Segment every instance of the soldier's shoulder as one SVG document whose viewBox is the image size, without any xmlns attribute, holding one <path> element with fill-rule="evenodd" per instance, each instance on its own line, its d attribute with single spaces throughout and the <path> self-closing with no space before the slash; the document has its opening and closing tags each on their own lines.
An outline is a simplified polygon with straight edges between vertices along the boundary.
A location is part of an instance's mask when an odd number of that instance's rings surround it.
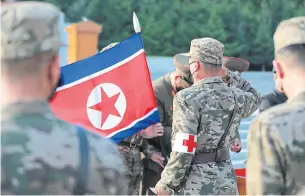
<svg viewBox="0 0 305 196">
<path fill-rule="evenodd" d="M 162 82 L 164 78 L 164 76 L 162 76 L 152 81 L 152 84 L 154 88 L 158 88 L 158 87 L 162 86 Z"/>
<path fill-rule="evenodd" d="M 201 86 L 199 86 L 193 85 L 193 86 L 186 88 L 180 91 L 175 95 L 175 99 L 178 100 L 183 100 L 188 102 L 192 102 L 202 98 L 210 96 L 209 91 L 207 88 L 201 88 Z"/>
<path fill-rule="evenodd" d="M 300 103 L 300 104 L 283 103 L 283 104 L 276 105 L 269 109 L 260 113 L 256 119 L 256 122 L 267 125 L 274 126 L 280 129 L 280 127 L 285 127 L 288 125 L 292 125 L 299 120 L 302 122 L 305 114 L 305 104 Z"/>
<path fill-rule="evenodd" d="M 101 167 L 110 169 L 117 170 L 120 172 L 123 171 L 123 165 L 118 149 L 117 145 L 109 139 L 104 137 L 104 136 L 98 134 L 90 131 L 88 131 L 90 147 L 94 156 L 98 163 L 100 163 Z"/>
<path fill-rule="evenodd" d="M 163 76 L 153 81 L 152 84 L 153 88 L 155 93 L 161 93 L 165 92 L 166 88 L 164 84 L 164 78 L 167 76 Z"/>
</svg>

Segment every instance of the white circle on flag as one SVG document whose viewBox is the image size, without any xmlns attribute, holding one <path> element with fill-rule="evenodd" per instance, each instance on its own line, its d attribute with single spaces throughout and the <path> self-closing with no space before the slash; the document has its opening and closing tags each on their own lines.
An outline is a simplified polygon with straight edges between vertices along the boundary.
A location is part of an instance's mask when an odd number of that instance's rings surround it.
<svg viewBox="0 0 305 196">
<path fill-rule="evenodd" d="M 96 128 L 102 130 L 106 130 L 111 129 L 118 125 L 122 120 L 126 111 L 126 98 L 123 92 L 117 85 L 110 83 L 102 83 L 95 87 L 91 92 L 88 98 L 87 103 L 87 112 L 88 118 L 92 125 Z"/>
</svg>

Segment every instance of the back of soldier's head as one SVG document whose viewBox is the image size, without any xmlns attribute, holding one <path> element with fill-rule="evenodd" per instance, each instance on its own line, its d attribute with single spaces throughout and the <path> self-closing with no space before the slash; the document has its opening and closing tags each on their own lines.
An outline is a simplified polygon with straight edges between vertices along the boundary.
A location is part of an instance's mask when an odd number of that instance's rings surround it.
<svg viewBox="0 0 305 196">
<path fill-rule="evenodd" d="M 1 58 L 2 68 L 5 74 L 14 77 L 22 78 L 24 76 L 37 74 L 41 69 L 45 68 L 57 58 L 58 53 L 61 43 L 59 28 L 60 12 L 58 8 L 51 4 L 47 3 L 30 1 L 32 2 L 20 2 L 5 4 L 1 9 Z"/>
<path fill-rule="evenodd" d="M 300 68 L 305 70 L 305 16 L 297 17 L 282 21 L 278 26 L 274 34 L 274 39 L 275 57 L 276 59 L 285 63 L 292 69 L 295 67 Z"/>
<path fill-rule="evenodd" d="M 283 21 L 278 25 L 276 30 L 274 34 L 274 43 L 275 59 L 273 62 L 274 67 L 276 71 L 274 77 L 276 78 L 277 86 L 280 86 L 282 91 L 287 95 L 289 99 L 294 98 L 300 92 L 304 90 L 305 74 L 305 16 L 300 17 L 296 17 Z"/>
</svg>

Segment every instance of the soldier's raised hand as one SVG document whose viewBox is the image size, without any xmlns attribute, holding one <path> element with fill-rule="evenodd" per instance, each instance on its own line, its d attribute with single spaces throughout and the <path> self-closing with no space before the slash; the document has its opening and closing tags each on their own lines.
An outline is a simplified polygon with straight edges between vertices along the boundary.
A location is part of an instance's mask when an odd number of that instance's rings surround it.
<svg viewBox="0 0 305 196">
<path fill-rule="evenodd" d="M 242 144 L 240 139 L 238 138 L 234 139 L 234 140 L 231 146 L 231 151 L 238 153 L 240 152 L 242 148 Z"/>
<path fill-rule="evenodd" d="M 161 123 L 157 123 L 155 124 L 150 126 L 140 132 L 141 136 L 144 138 L 148 139 L 156 137 L 161 136 L 163 135 L 164 131 L 163 127 Z"/>
</svg>

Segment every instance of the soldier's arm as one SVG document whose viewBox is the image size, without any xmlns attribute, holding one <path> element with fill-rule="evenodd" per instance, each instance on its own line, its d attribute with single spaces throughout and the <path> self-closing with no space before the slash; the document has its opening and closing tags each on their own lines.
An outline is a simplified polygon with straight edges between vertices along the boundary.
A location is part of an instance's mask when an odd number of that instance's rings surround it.
<svg viewBox="0 0 305 196">
<path fill-rule="evenodd" d="M 144 139 L 142 142 L 141 146 L 140 147 L 141 151 L 143 152 L 146 157 L 150 159 L 152 155 L 154 152 L 158 152 L 158 151 L 153 145 L 149 144 L 148 140 Z M 164 111 L 162 102 L 156 97 L 156 99 L 160 120 L 161 124 L 164 120 Z M 155 141 L 157 140 L 157 137 L 153 138 L 149 139 Z"/>
<path fill-rule="evenodd" d="M 240 136 L 239 129 L 235 129 L 234 133 L 232 134 L 230 134 L 230 141 L 234 141 L 232 140 L 237 139 L 241 140 Z"/>
<path fill-rule="evenodd" d="M 125 139 L 124 141 L 126 141 L 132 144 L 138 145 L 138 146 L 142 145 L 143 140 L 144 140 L 140 133 L 140 132 L 137 133 L 131 136 L 130 137 Z"/>
<path fill-rule="evenodd" d="M 90 161 L 95 162 L 90 164 L 94 166 L 95 172 L 96 173 L 92 175 L 100 175 L 95 181 L 102 183 L 99 185 L 91 186 L 90 189 L 92 192 L 92 194 L 103 195 L 106 193 L 109 193 L 106 195 L 127 195 L 127 186 L 128 182 L 126 180 L 126 170 L 117 147 L 116 145 L 109 140 L 103 137 L 92 134 L 92 137 L 88 138 L 90 143 L 91 155 Z"/>
<path fill-rule="evenodd" d="M 238 88 L 245 92 L 244 95 L 245 98 L 244 99 L 241 104 L 244 105 L 240 108 L 242 108 L 242 117 L 245 118 L 246 118 L 252 115 L 258 108 L 261 102 L 261 97 L 260 95 L 255 88 L 252 87 L 249 82 L 244 79 L 236 73 L 233 72 L 228 70 L 228 72 L 229 80 L 228 78 L 229 86 L 234 88 Z"/>
<path fill-rule="evenodd" d="M 250 128 L 250 132 L 248 138 L 248 148 L 247 173 L 247 194 L 252 195 L 264 195 L 268 194 L 277 195 L 282 195 L 285 184 L 284 173 L 283 175 L 281 171 L 285 168 L 285 164 L 284 147 L 281 143 L 277 138 L 279 138 L 275 130 L 276 128 L 269 124 L 261 122 L 259 119 L 254 121 Z"/>
<path fill-rule="evenodd" d="M 193 158 L 196 147 L 193 144 L 194 141 L 197 141 L 197 134 L 198 120 L 193 107 L 184 99 L 179 92 L 174 99 L 173 127 L 172 140 L 172 151 L 170 155 L 170 158 L 162 174 L 161 179 L 158 183 L 156 187 L 160 187 L 165 190 L 171 194 L 174 194 L 174 191 L 177 189 L 184 179 L 187 171 L 189 170 L 191 162 Z M 189 143 L 190 148 L 186 147 Z"/>
<path fill-rule="evenodd" d="M 263 96 L 262 99 L 261 103 L 259 107 L 259 111 L 260 113 L 270 108 L 275 105 L 277 105 L 272 101 L 272 97 L 269 95 L 265 95 L 267 96 Z"/>
</svg>

